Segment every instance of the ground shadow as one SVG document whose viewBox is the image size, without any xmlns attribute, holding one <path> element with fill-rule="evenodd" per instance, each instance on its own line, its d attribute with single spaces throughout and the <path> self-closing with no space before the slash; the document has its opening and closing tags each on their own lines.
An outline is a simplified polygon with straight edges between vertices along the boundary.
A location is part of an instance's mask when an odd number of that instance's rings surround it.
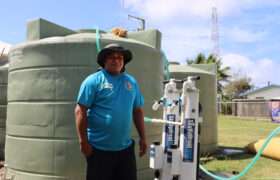
<svg viewBox="0 0 280 180">
<path fill-rule="evenodd" d="M 200 160 L 200 164 L 204 165 L 205 164 L 208 162 L 215 160 L 223 161 L 224 160 L 238 160 L 249 159 L 255 156 L 254 154 L 250 154 L 247 150 L 246 148 L 235 147 L 225 146 L 219 146 L 215 152 L 211 154 L 206 155 L 208 154 L 201 155 Z M 226 172 L 212 172 L 214 171 L 210 172 L 221 177 L 227 178 L 239 174 L 239 172 L 238 171 Z M 199 171 L 199 180 L 213 180 L 215 179 L 211 177 L 206 174 L 202 171 Z"/>
<path fill-rule="evenodd" d="M 248 152 L 246 148 L 235 147 L 223 146 L 219 146 L 216 151 L 212 154 L 202 154 L 201 157 L 201 163 L 206 163 L 213 160 L 236 160 L 249 159 L 255 156 L 255 154 L 252 154 Z"/>
</svg>

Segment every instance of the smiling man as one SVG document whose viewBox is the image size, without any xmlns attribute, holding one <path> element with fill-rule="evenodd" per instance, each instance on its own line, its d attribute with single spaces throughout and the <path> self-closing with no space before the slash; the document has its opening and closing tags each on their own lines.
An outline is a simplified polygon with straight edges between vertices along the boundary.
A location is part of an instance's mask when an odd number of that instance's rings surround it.
<svg viewBox="0 0 280 180">
<path fill-rule="evenodd" d="M 136 80 L 130 75 L 125 72 L 125 65 L 132 60 L 132 55 L 131 51 L 124 48 L 117 44 L 109 44 L 99 52 L 97 59 L 98 63 L 103 69 L 87 77 L 82 84 L 79 92 L 75 111 L 77 132 L 79 139 L 81 151 L 87 159 L 87 180 L 111 180 L 115 179 L 128 180 L 136 180 L 136 164 L 134 150 L 134 142 L 131 138 L 131 132 L 132 118 L 139 135 L 139 143 L 140 151 L 139 155 L 143 156 L 146 152 L 147 147 L 144 128 L 144 117 L 142 108 L 144 100 Z"/>
</svg>

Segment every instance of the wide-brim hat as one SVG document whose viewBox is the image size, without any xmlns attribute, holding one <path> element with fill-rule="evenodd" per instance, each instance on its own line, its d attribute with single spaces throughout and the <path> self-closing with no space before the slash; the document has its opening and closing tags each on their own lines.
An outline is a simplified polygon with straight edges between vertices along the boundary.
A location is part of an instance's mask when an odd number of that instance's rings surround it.
<svg viewBox="0 0 280 180">
<path fill-rule="evenodd" d="M 97 63 L 102 67 L 104 67 L 105 61 L 105 59 L 107 55 L 112 53 L 115 52 L 119 52 L 123 54 L 124 60 L 124 65 L 131 61 L 132 59 L 132 52 L 130 50 L 126 49 L 118 44 L 109 44 L 105 46 L 98 54 L 97 59 Z"/>
</svg>

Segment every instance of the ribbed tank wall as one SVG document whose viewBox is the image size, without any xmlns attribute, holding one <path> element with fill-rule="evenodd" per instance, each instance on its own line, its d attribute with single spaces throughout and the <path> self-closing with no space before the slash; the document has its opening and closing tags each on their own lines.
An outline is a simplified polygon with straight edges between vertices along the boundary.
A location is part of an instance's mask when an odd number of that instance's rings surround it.
<svg viewBox="0 0 280 180">
<path fill-rule="evenodd" d="M 60 42 L 58 38 L 56 42 L 34 42 L 15 47 L 9 54 L 10 63 L 8 94 L 7 131 L 6 146 L 5 150 L 6 154 L 6 162 L 8 166 L 15 174 L 15 179 L 58 179 L 67 177 L 72 180 L 84 178 L 84 170 L 85 166 L 83 158 L 80 152 L 75 131 L 74 116 L 73 112 L 75 105 L 75 99 L 80 84 L 85 77 L 96 69 L 94 60 L 95 49 L 88 43 L 74 43 Z"/>
<path fill-rule="evenodd" d="M 8 66 L 6 65 L 0 67 L 0 160 L 3 160 L 4 158 L 4 149 L 5 143 L 6 125 L 6 119 L 7 101 L 7 90 L 8 72 Z"/>
<path fill-rule="evenodd" d="M 76 134 L 74 115 L 75 102 L 81 82 L 90 74 L 96 71 L 98 67 L 96 60 L 97 50 L 96 52 L 95 34 L 91 33 L 83 33 L 61 37 L 53 37 L 16 46 L 10 52 L 9 57 L 11 62 L 10 66 L 8 92 L 7 134 L 5 151 L 6 153 L 6 162 L 8 166 L 8 176 L 15 176 L 15 179 L 26 180 L 59 180 L 63 179 L 72 180 L 77 180 L 84 179 L 86 162 L 80 152 Z M 153 117 L 160 117 L 159 113 L 151 110 L 153 100 L 160 98 L 161 94 L 162 68 L 160 51 L 142 43 L 137 43 L 137 41 L 133 41 L 109 38 L 102 38 L 101 41 L 101 48 L 110 43 L 118 43 L 123 46 L 132 50 L 134 57 L 131 63 L 127 64 L 127 71 L 131 74 L 135 76 L 139 83 L 145 99 L 144 111 L 146 116 Z M 153 125 L 148 125 L 147 130 L 148 140 L 155 137 L 160 138 L 160 127 Z M 145 172 L 152 173 L 148 168 L 148 161 L 147 157 L 138 160 L 138 164 L 139 174 Z M 134 129 L 133 137 L 137 137 Z"/>
<path fill-rule="evenodd" d="M 184 65 L 171 65 L 170 69 L 171 77 L 178 79 L 183 79 L 188 76 L 197 75 L 201 78 L 196 83 L 197 88 L 200 90 L 199 97 L 199 101 L 202 106 L 202 115 L 203 121 L 201 125 L 201 133 L 199 138 L 201 145 L 200 149 L 200 153 L 204 154 L 209 153 L 213 153 L 217 148 L 218 139 L 217 130 L 217 117 L 216 100 L 217 92 L 216 79 L 216 75 L 212 73 L 198 69 L 189 67 Z"/>
</svg>

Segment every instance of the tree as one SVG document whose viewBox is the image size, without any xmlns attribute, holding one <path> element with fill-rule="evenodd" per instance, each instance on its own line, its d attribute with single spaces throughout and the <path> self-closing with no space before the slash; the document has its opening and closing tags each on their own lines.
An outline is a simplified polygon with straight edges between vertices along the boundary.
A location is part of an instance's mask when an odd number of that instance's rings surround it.
<svg viewBox="0 0 280 180">
<path fill-rule="evenodd" d="M 217 85 L 218 93 L 223 94 L 222 92 L 223 90 L 223 84 L 229 81 L 228 79 L 231 77 L 228 73 L 228 72 L 230 69 L 230 67 L 222 67 L 222 65 L 221 58 L 218 57 L 212 54 L 211 54 L 206 58 L 205 54 L 199 53 L 195 59 L 187 59 L 187 63 L 188 65 L 193 64 L 208 64 L 215 63 L 217 66 Z"/>
<path fill-rule="evenodd" d="M 252 89 L 254 86 L 251 81 L 251 78 L 247 77 L 248 76 L 244 76 L 242 77 L 238 77 L 231 81 L 227 84 L 225 85 L 224 90 L 224 94 L 226 98 L 226 99 L 231 100 L 234 98 L 240 97 L 239 96 L 240 94 Z"/>
</svg>

